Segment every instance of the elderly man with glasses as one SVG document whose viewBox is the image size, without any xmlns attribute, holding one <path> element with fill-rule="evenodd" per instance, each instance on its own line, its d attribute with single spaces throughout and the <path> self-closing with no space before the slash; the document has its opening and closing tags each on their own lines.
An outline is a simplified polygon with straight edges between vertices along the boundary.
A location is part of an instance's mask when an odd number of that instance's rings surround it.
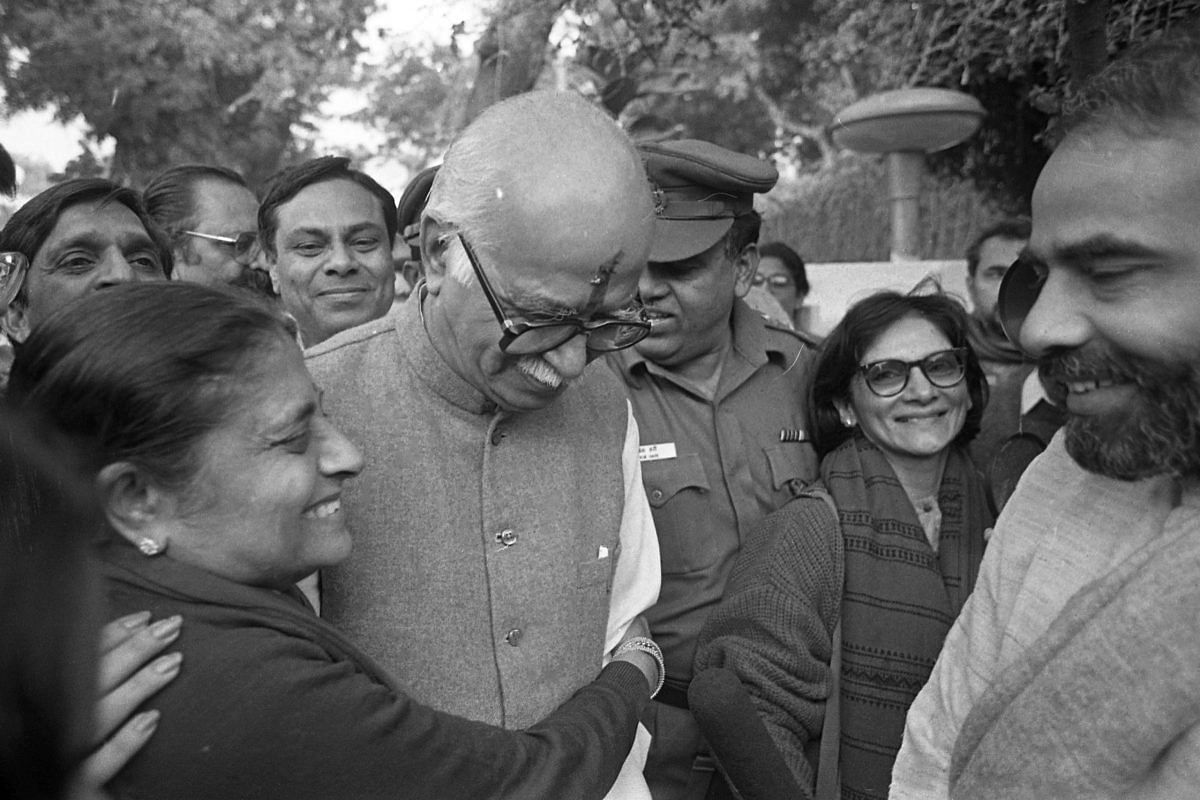
<svg viewBox="0 0 1200 800">
<path fill-rule="evenodd" d="M 812 354 L 800 336 L 785 325 L 768 321 L 744 302 L 758 267 L 757 243 L 761 219 L 753 208 L 753 197 L 774 187 L 778 173 L 768 162 L 702 141 L 680 140 L 642 144 L 641 150 L 656 197 L 654 242 L 639 287 L 652 331 L 632 348 L 613 354 L 609 363 L 625 382 L 641 433 L 641 469 L 659 540 L 663 572 L 660 599 L 647 615 L 653 635 L 663 646 L 669 678 L 644 718 L 653 738 L 646 774 L 654 800 L 705 797 L 714 768 L 686 699 L 697 638 L 709 612 L 720 599 L 745 534 L 763 517 L 782 506 L 817 475 L 817 458 L 808 430 L 806 403 Z"/>
<path fill-rule="evenodd" d="M 188 164 L 168 168 L 154 177 L 145 189 L 143 195 L 148 213 L 170 238 L 175 264 L 174 279 L 210 284 L 254 283 L 255 276 L 259 286 L 269 290 L 269 281 L 261 262 L 257 234 L 257 199 L 240 174 L 224 167 L 199 164 Z M 257 267 L 257 275 L 251 273 Z"/>
<path fill-rule="evenodd" d="M 637 459 L 638 432 L 618 380 L 594 358 L 634 344 L 650 331 L 636 295 L 653 228 L 653 203 L 638 153 L 606 115 L 573 93 L 535 92 L 507 100 L 486 110 L 451 146 L 432 186 L 420 226 L 425 278 L 408 302 L 394 305 L 385 317 L 335 335 L 307 352 L 309 368 L 326 393 L 326 410 L 363 450 L 367 469 L 343 499 L 356 550 L 345 565 L 322 574 L 322 613 L 407 685 L 415 696 L 439 709 L 515 729 L 531 724 L 593 678 L 607 654 L 645 624 L 638 617 L 656 598 L 659 585 L 658 549 Z M 636 754 L 617 783 L 616 796 L 647 797 Z M 648 638 L 631 646 L 658 649 Z M 634 750 L 645 753 L 645 733 Z"/>
</svg>

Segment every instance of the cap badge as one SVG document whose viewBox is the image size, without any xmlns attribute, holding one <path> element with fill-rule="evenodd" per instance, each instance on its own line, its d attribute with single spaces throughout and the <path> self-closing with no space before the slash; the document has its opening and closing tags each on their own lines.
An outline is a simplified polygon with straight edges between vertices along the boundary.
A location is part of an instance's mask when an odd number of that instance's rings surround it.
<svg viewBox="0 0 1200 800">
<path fill-rule="evenodd" d="M 652 193 L 654 200 L 654 212 L 656 216 L 661 216 L 667 206 L 667 198 L 665 192 L 657 184 L 652 184 Z"/>
</svg>

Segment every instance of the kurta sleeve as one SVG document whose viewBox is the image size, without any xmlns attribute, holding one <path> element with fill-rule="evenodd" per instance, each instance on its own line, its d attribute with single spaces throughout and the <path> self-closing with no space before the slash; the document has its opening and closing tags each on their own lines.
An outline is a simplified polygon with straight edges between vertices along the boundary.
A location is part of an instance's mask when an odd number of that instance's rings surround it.
<svg viewBox="0 0 1200 800">
<path fill-rule="evenodd" d="M 825 705 L 831 687 L 830 662 L 833 630 L 838 621 L 843 583 L 843 551 L 839 522 L 826 502 L 818 497 L 801 496 L 759 523 L 747 537 L 724 596 L 702 630 L 695 665 L 697 674 L 704 669 L 723 667 L 734 671 L 752 696 L 758 712 L 800 786 L 813 787 L 814 774 L 804 751 L 821 736 Z"/>
<path fill-rule="evenodd" d="M 638 428 L 630 406 L 627 401 L 628 414 L 626 436 L 622 452 L 622 468 L 624 488 L 624 502 L 619 535 L 621 550 L 614 572 L 607 630 L 605 653 L 611 652 L 620 642 L 633 619 L 643 613 L 657 601 L 661 582 L 661 569 L 658 541 L 649 504 L 646 498 L 638 456 L 639 439 Z"/>
</svg>

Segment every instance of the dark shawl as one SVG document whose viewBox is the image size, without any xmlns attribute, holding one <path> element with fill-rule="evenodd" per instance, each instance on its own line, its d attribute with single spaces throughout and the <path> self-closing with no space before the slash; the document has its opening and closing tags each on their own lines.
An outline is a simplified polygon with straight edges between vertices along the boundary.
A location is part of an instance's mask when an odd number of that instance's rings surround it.
<svg viewBox="0 0 1200 800">
<path fill-rule="evenodd" d="M 950 449 L 937 499 L 942 514 L 939 553 L 932 550 L 912 505 L 882 452 L 859 432 L 825 457 L 821 465 L 822 479 L 837 507 L 845 547 L 845 584 L 842 607 L 841 748 L 842 798 L 887 798 L 892 767 L 901 742 L 906 712 L 930 674 L 944 639 L 974 585 L 984 550 L 984 531 L 993 524 L 982 481 L 967 457 L 957 448 Z"/>
</svg>

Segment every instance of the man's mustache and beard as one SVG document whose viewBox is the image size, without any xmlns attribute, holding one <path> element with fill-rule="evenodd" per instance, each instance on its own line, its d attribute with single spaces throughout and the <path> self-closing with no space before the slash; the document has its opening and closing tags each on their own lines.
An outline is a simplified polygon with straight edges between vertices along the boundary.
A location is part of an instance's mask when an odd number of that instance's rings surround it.
<svg viewBox="0 0 1200 800">
<path fill-rule="evenodd" d="M 1109 413 L 1088 416 L 1070 415 L 1065 426 L 1066 447 L 1073 460 L 1089 471 L 1120 480 L 1135 480 L 1162 474 L 1189 476 L 1200 474 L 1200 380 L 1194 363 L 1167 362 L 1133 357 L 1104 346 L 1087 346 L 1039 359 L 1039 374 L 1052 399 L 1065 407 L 1066 383 L 1099 381 L 1132 382 L 1137 389 L 1134 401 Z"/>
</svg>

